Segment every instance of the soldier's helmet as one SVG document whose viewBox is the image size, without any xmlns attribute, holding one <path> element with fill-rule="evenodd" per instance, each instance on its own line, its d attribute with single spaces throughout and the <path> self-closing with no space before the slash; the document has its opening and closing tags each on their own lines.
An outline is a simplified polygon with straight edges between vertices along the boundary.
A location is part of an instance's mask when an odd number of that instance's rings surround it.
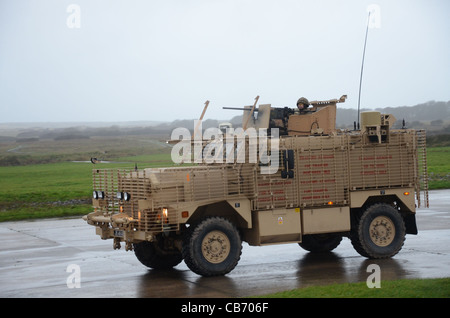
<svg viewBox="0 0 450 318">
<path fill-rule="evenodd" d="M 297 102 L 297 107 L 300 103 L 304 104 L 305 108 L 307 108 L 310 104 L 308 100 L 309 99 L 304 98 L 306 97 L 302 97 L 300 98 L 299 98 Z"/>
</svg>

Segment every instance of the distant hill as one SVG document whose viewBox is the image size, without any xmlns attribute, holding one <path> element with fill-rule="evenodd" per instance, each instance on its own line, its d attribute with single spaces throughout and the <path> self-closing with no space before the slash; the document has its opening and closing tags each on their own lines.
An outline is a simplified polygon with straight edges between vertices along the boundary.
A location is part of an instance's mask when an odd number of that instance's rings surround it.
<svg viewBox="0 0 450 318">
<path fill-rule="evenodd" d="M 83 139 L 95 136 L 151 135 L 167 139 L 175 128 L 184 127 L 192 131 L 194 127 L 194 119 L 184 119 L 170 122 L 154 122 L 144 121 L 138 122 L 64 123 L 58 123 L 0 124 L 0 142 L 20 141 L 46 139 Z M 439 133 L 450 134 L 450 101 L 446 102 L 429 101 L 429 102 L 412 106 L 406 106 L 379 108 L 374 110 L 387 114 L 393 114 L 397 120 L 394 128 L 401 128 L 403 118 L 408 128 L 425 128 L 432 133 Z M 357 109 L 342 108 L 338 106 L 337 110 L 336 127 L 341 128 L 353 128 L 353 124 L 357 119 Z M 202 121 L 202 128 L 217 127 L 223 122 L 231 122 L 235 128 L 241 126 L 242 120 L 242 114 L 227 120 L 218 120 L 210 119 Z M 371 109 L 361 109 L 362 113 Z"/>
<path fill-rule="evenodd" d="M 378 111 L 385 114 L 393 114 L 397 120 L 396 126 L 401 126 L 402 119 L 404 119 L 408 127 L 416 126 L 417 127 L 426 124 L 437 126 L 448 125 L 450 121 L 450 101 L 444 102 L 429 101 L 429 102 L 420 104 L 413 106 L 407 106 L 389 107 L 373 109 L 361 109 L 361 112 L 366 111 Z M 336 125 L 339 127 L 353 127 L 353 122 L 357 120 L 357 109 L 338 108 L 337 111 Z"/>
</svg>

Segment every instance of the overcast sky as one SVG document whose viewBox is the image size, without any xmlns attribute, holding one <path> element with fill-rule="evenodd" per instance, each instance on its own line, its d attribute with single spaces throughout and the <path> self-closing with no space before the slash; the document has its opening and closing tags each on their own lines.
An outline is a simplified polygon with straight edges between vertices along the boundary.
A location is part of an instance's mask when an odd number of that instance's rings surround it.
<svg viewBox="0 0 450 318">
<path fill-rule="evenodd" d="M 258 94 L 260 103 L 294 107 L 298 98 L 304 96 L 310 100 L 333 99 L 347 93 L 348 99 L 341 107 L 357 109 L 360 70 L 369 5 L 376 4 L 379 9 L 375 28 L 369 29 L 365 61 L 361 108 L 414 105 L 432 100 L 450 101 L 450 1 L 446 0 L 313 0 L 122 0 L 0 0 L 0 122 L 120 121 L 194 119 L 200 116 L 206 100 L 211 100 L 205 118 L 226 119 L 241 114 L 221 107 L 251 105 Z"/>
</svg>

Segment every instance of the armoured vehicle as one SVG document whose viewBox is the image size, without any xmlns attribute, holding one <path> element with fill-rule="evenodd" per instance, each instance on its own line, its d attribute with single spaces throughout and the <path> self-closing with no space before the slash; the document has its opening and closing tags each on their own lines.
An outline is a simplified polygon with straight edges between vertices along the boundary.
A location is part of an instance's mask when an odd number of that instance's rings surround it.
<svg viewBox="0 0 450 318">
<path fill-rule="evenodd" d="M 277 108 L 270 105 L 248 106 L 243 107 L 242 132 L 268 130 L 268 139 L 257 139 L 257 151 L 266 150 L 272 161 L 277 163 L 269 173 L 265 170 L 271 162 L 251 159 L 251 138 L 245 137 L 240 141 L 244 147 L 244 160 L 238 160 L 239 156 L 226 156 L 222 151 L 219 157 L 227 160 L 203 161 L 175 167 L 121 170 L 115 169 L 93 169 L 93 212 L 83 217 L 102 239 L 112 239 L 115 250 L 124 245 L 126 250 L 133 250 L 140 263 L 154 269 L 172 268 L 183 261 L 195 273 L 205 276 L 224 275 L 233 270 L 239 261 L 243 242 L 253 246 L 287 243 L 296 243 L 312 253 L 329 252 L 339 245 L 343 237 L 348 237 L 357 252 L 366 258 L 389 258 L 399 252 L 407 234 L 417 234 L 415 215 L 417 206 L 428 205 L 425 131 L 393 128 L 394 116 L 374 112 L 361 112 L 361 129 L 345 130 L 335 128 L 337 103 L 345 102 L 345 95 L 339 99 L 312 102 L 304 112 L 286 108 Z M 198 139 L 204 152 L 208 145 L 223 145 L 227 143 L 236 146 L 233 151 L 238 152 L 236 130 L 222 137 L 226 142 Z M 194 138 L 187 142 L 188 146 L 194 144 Z M 266 147 L 260 148 L 262 141 L 267 142 Z"/>
</svg>

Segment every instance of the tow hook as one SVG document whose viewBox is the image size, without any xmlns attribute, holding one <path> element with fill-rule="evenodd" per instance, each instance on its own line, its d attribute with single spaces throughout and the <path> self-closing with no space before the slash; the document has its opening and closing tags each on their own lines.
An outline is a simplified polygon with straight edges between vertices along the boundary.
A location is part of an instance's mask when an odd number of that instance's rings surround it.
<svg viewBox="0 0 450 318">
<path fill-rule="evenodd" d="M 113 245 L 114 250 L 122 248 L 121 247 L 120 242 L 120 238 L 114 238 Z"/>
<path fill-rule="evenodd" d="M 125 250 L 127 251 L 131 251 L 133 250 L 133 246 L 131 241 L 127 241 L 125 246 Z"/>
</svg>

